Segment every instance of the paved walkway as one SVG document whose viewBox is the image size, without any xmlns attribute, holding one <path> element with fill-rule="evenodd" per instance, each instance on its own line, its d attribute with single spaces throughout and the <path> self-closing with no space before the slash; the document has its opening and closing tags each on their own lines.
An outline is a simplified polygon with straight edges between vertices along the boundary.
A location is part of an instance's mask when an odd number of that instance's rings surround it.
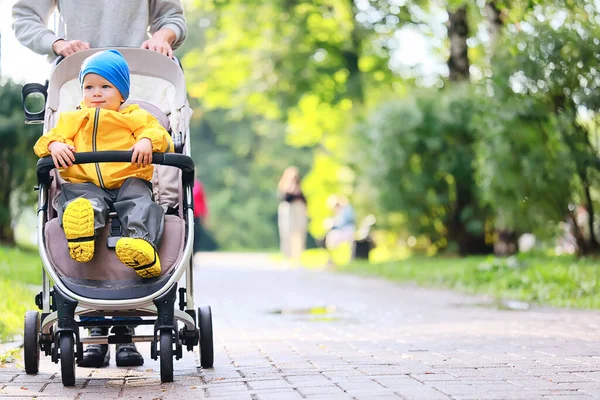
<svg viewBox="0 0 600 400">
<path fill-rule="evenodd" d="M 57 366 L 44 356 L 38 376 L 27 376 L 19 364 L 0 368 L 0 398 L 105 399 L 179 399 L 194 398 L 282 400 L 293 399 L 581 399 L 600 398 L 600 313 L 536 308 L 525 311 L 507 311 L 488 306 L 486 298 L 465 296 L 450 292 L 395 285 L 381 280 L 299 269 L 286 269 L 271 264 L 265 256 L 246 254 L 204 254 L 196 271 L 196 302 L 212 305 L 215 345 L 215 369 L 197 370 L 195 353 L 184 353 L 184 359 L 175 362 L 175 383 L 160 384 L 158 363 L 150 359 L 148 345 L 140 346 L 146 357 L 146 366 L 132 369 L 118 369 L 112 364 L 108 368 L 95 370 L 77 368 L 77 386 L 68 389 L 62 386 Z"/>
</svg>

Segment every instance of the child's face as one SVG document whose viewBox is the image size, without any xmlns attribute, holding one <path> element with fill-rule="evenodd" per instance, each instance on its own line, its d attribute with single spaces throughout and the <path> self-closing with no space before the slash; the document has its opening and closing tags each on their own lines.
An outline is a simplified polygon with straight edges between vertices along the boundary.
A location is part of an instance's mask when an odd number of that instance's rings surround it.
<svg viewBox="0 0 600 400">
<path fill-rule="evenodd" d="M 124 101 L 123 97 L 117 88 L 110 82 L 98 74 L 90 73 L 85 75 L 83 82 L 83 101 L 86 106 L 92 108 L 99 108 L 117 111 Z"/>
</svg>

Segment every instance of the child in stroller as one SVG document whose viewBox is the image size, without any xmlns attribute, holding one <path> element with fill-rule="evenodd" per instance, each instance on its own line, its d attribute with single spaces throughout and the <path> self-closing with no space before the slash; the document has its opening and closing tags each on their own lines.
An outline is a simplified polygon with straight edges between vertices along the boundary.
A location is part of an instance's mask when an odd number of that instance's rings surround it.
<svg viewBox="0 0 600 400">
<path fill-rule="evenodd" d="M 125 235 L 116 242 L 116 255 L 125 265 L 134 269 L 141 277 L 150 278 L 160 275 L 160 262 L 157 251 L 164 226 L 164 209 L 153 202 L 150 181 L 154 168 L 151 164 L 152 152 L 173 151 L 173 143 L 168 133 L 150 113 L 135 105 L 122 106 L 129 95 L 129 68 L 123 56 L 116 50 L 107 50 L 92 55 L 83 62 L 79 78 L 83 93 L 83 101 L 79 110 L 63 113 L 60 117 L 57 126 L 38 139 L 33 151 L 40 157 L 51 155 L 56 168 L 65 168 L 60 174 L 67 182 L 62 185 L 57 204 L 60 222 L 65 232 L 71 258 L 79 262 L 89 262 L 94 254 L 96 231 L 104 227 L 108 218 L 109 207 L 114 207 Z M 101 165 L 73 165 L 75 151 L 96 150 L 133 150 L 131 165 L 119 163 L 105 163 Z"/>
<path fill-rule="evenodd" d="M 84 82 L 84 102 L 82 110 L 67 114 L 56 127 L 41 138 L 35 148 L 38 155 L 52 154 L 38 161 L 39 201 L 38 243 L 45 271 L 56 284 L 51 292 L 47 276 L 43 273 L 43 289 L 35 299 L 42 312 L 28 311 L 25 320 L 25 368 L 28 373 L 38 373 L 40 348 L 57 363 L 60 359 L 63 385 L 75 385 L 75 358 L 82 359 L 83 343 L 105 344 L 150 341 L 152 359 L 161 359 L 161 381 L 173 381 L 173 355 L 180 359 L 183 343 L 190 351 L 200 342 L 200 365 L 211 368 L 213 360 L 211 307 L 193 308 L 193 271 L 191 261 L 193 234 L 192 188 L 195 168 L 190 157 L 188 120 L 190 113 L 185 96 L 184 80 L 178 64 L 159 54 L 139 49 L 120 49 L 132 68 L 132 84 L 138 76 L 150 81 L 151 92 L 169 115 L 172 139 L 156 120 L 137 105 L 121 105 L 128 93 L 121 54 L 115 50 L 97 53 L 83 64 L 79 81 Z M 99 49 L 77 53 L 56 64 L 46 88 L 34 84 L 24 85 L 23 96 L 39 91 L 47 97 L 46 108 L 43 113 L 32 114 L 26 109 L 26 119 L 32 121 L 44 119 L 45 128 L 52 128 L 58 112 L 71 109 L 61 105 L 72 97 L 75 66 Z M 165 182 L 177 184 L 177 203 L 158 205 L 150 201 L 152 192 L 148 181 L 152 175 L 150 163 L 157 164 L 158 197 L 168 198 L 161 189 L 161 171 L 167 171 L 168 166 L 179 168 L 176 180 L 169 179 Z M 103 116 L 116 126 L 120 123 L 134 133 L 121 140 L 119 146 L 100 145 L 98 116 Z M 112 326 L 114 335 L 80 339 L 79 327 Z M 154 324 L 154 335 L 136 336 L 118 327 Z M 96 86 L 113 94 L 103 99 L 87 99 L 85 91 Z M 60 178 L 53 167 L 70 167 L 62 174 L 72 182 L 58 185 Z M 68 137 L 68 132 L 89 127 L 87 140 L 77 136 Z M 48 203 L 53 191 L 60 194 L 55 205 L 58 215 Z M 131 89 L 139 96 L 145 93 L 139 80 Z M 177 289 L 177 284 L 185 270 L 187 287 Z M 162 152 L 173 148 L 181 154 L 152 154 L 152 150 Z M 126 110 L 137 115 L 125 122 L 121 115 Z M 161 109 L 145 104 L 152 114 L 163 114 Z M 119 141 L 117 130 L 102 133 Z M 85 182 L 86 172 L 99 186 Z M 113 210 L 98 205 L 102 202 L 113 205 Z M 179 293 L 179 311 L 173 308 Z M 111 320 L 96 320 L 106 316 L 118 317 Z M 76 120 L 74 130 L 66 122 Z M 118 148 L 129 151 L 97 151 Z M 93 104 L 106 106 L 110 110 L 102 110 Z M 86 321 L 85 317 L 94 317 L 95 321 Z M 81 152 L 80 147 L 93 152 Z M 163 227 L 165 234 L 160 244 Z M 79 151 L 73 152 L 73 143 Z M 178 322 L 184 323 L 178 331 Z M 61 216 L 64 230 L 60 229 Z"/>
</svg>

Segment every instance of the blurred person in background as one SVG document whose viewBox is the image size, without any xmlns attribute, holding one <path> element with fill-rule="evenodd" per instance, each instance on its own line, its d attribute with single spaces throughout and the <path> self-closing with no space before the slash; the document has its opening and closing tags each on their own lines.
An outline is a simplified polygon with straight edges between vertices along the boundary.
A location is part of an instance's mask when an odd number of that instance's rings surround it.
<svg viewBox="0 0 600 400">
<path fill-rule="evenodd" d="M 329 250 L 337 247 L 346 242 L 353 244 L 356 230 L 356 225 L 354 209 L 353 208 L 346 197 L 337 195 L 330 195 L 327 200 L 327 207 L 333 211 L 334 215 L 333 217 L 326 220 L 325 225 L 329 230 L 325 237 L 325 247 Z"/>
<path fill-rule="evenodd" d="M 195 179 L 193 190 L 194 210 L 194 242 L 193 249 L 194 253 L 201 251 L 212 251 L 217 250 L 218 246 L 210 233 L 206 230 L 208 214 L 208 206 L 204 187 L 201 181 L 197 179 Z"/>
<path fill-rule="evenodd" d="M 277 192 L 280 202 L 278 208 L 278 224 L 280 240 L 280 249 L 283 256 L 288 259 L 297 262 L 306 247 L 307 225 L 307 203 L 301 188 L 301 178 L 298 168 L 294 166 L 286 168 L 280 180 L 277 188 Z"/>
<path fill-rule="evenodd" d="M 195 178 L 193 190 L 194 212 L 194 221 L 195 225 L 194 234 L 194 244 L 193 248 L 194 252 L 200 251 L 200 246 L 203 228 L 202 227 L 205 222 L 208 215 L 208 211 L 204 187 L 201 181 Z"/>
</svg>

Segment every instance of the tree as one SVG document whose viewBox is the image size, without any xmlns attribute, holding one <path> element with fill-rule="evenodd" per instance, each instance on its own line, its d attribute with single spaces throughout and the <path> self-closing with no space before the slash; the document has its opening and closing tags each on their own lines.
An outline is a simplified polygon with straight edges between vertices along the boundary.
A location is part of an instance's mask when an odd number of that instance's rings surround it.
<svg viewBox="0 0 600 400">
<path fill-rule="evenodd" d="M 15 210 L 11 210 L 11 199 L 15 200 L 18 205 L 27 204 L 31 202 L 35 177 L 36 157 L 32 149 L 34 144 L 41 132 L 39 128 L 25 125 L 21 97 L 21 86 L 9 81 L 0 83 L 0 208 L 0 243 L 10 244 L 14 243 L 12 224 L 12 218 Z"/>
<path fill-rule="evenodd" d="M 384 209 L 391 216 L 402 213 L 405 217 L 402 223 L 413 235 L 425 235 L 436 249 L 454 251 L 464 255 L 490 252 L 490 247 L 485 241 L 486 233 L 490 228 L 490 209 L 479 204 L 480 192 L 476 185 L 474 167 L 474 145 L 476 133 L 472 126 L 477 98 L 469 85 L 457 85 L 447 88 L 442 94 L 433 89 L 419 91 L 404 99 L 383 104 L 370 116 L 366 131 L 373 144 L 370 175 L 372 180 L 379 183 L 379 198 Z"/>
<path fill-rule="evenodd" d="M 482 181 L 489 183 L 488 201 L 503 205 L 507 219 L 514 228 L 529 222 L 531 229 L 547 230 L 548 220 L 557 223 L 569 218 L 581 253 L 597 252 L 598 246 L 594 225 L 596 202 L 593 198 L 593 187 L 598 184 L 598 149 L 594 121 L 600 104 L 597 89 L 600 82 L 596 68 L 599 57 L 597 52 L 598 30 L 594 21 L 599 16 L 595 7 L 575 1 L 556 5 L 552 2 L 544 7 L 538 6 L 521 24 L 525 29 L 511 31 L 495 61 L 492 88 L 495 98 L 491 100 L 491 107 L 502 112 L 488 113 L 488 121 L 482 121 L 483 138 L 480 162 Z M 589 216 L 586 227 L 579 225 L 575 214 L 581 205 Z M 504 167 L 496 171 L 499 164 Z M 503 182 L 502 188 L 496 182 Z"/>
</svg>

